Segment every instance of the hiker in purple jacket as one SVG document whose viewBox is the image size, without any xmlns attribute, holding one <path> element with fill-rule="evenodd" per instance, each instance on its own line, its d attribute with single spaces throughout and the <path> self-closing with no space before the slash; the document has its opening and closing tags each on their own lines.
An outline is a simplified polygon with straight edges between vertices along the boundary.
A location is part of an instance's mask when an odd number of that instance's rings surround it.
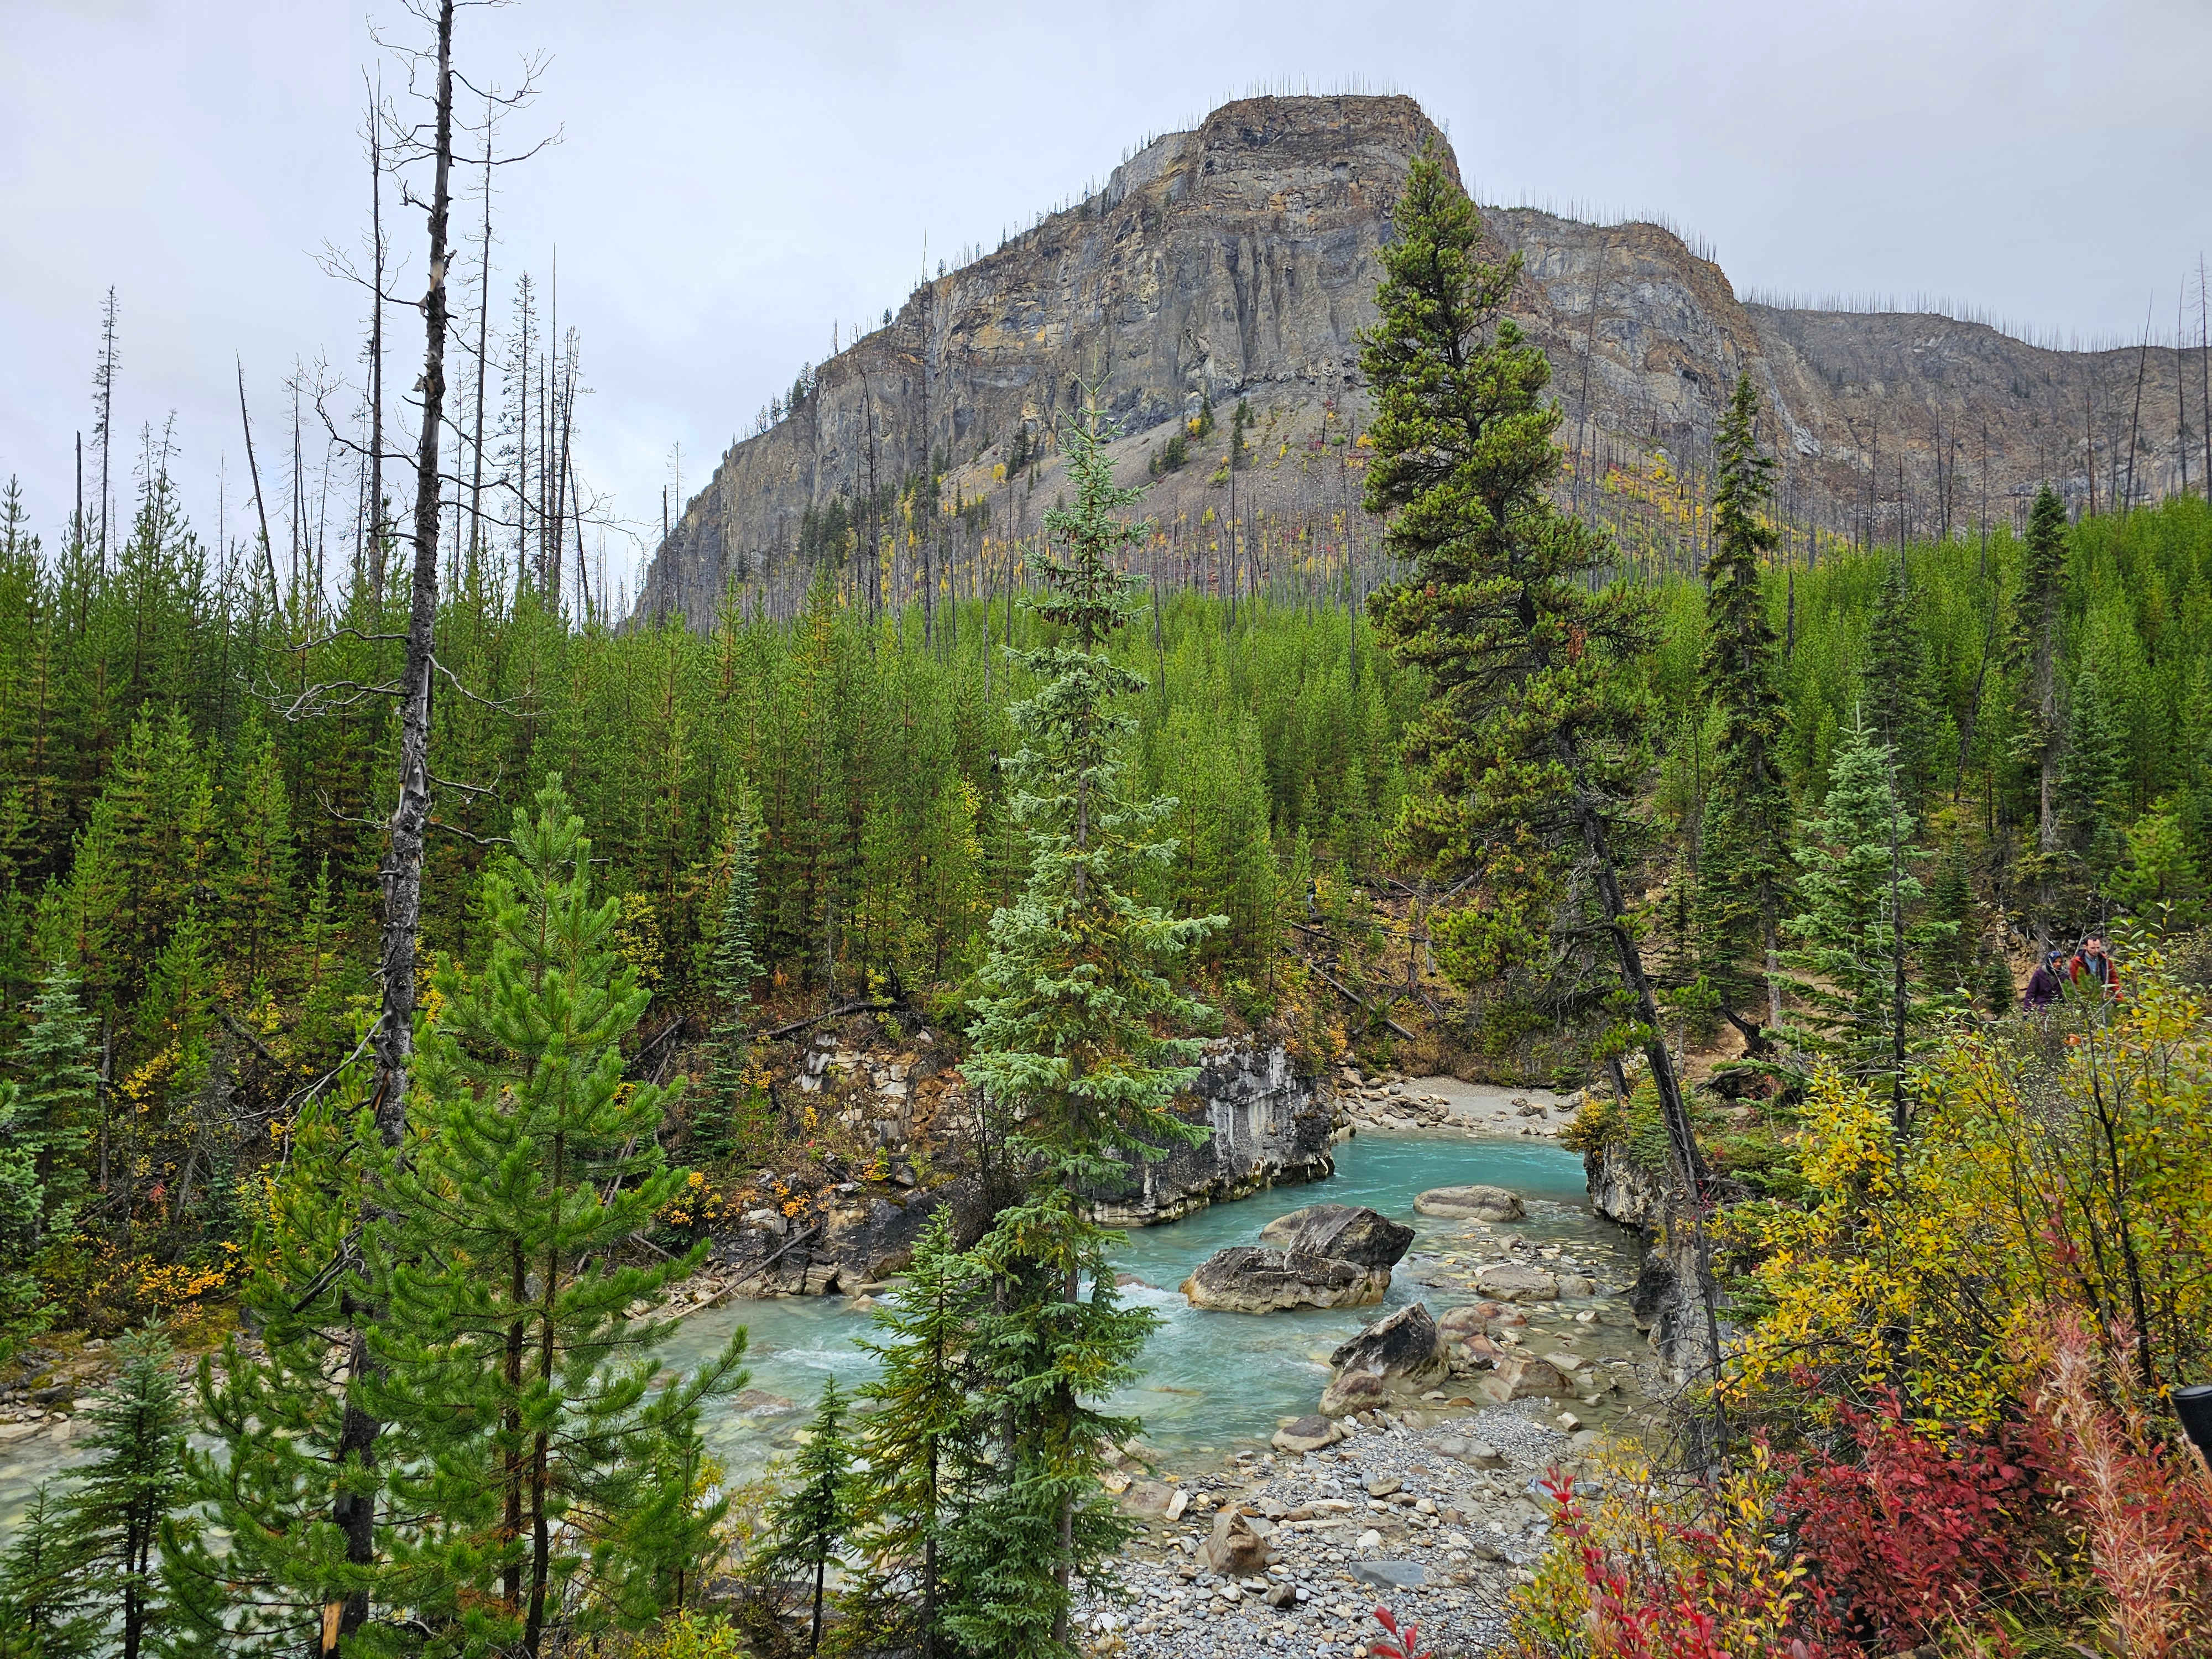
<svg viewBox="0 0 2212 1659">
<path fill-rule="evenodd" d="M 2063 951 L 2052 950 L 2046 952 L 2032 974 L 2025 992 L 2024 1006 L 2028 1012 L 2039 1012 L 2049 1007 L 2062 996 L 2068 980 Z"/>
</svg>

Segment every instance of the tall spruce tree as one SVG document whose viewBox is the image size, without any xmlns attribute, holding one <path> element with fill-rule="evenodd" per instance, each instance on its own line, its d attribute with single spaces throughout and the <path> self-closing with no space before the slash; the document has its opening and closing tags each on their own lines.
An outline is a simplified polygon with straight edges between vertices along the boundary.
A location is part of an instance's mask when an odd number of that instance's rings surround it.
<svg viewBox="0 0 2212 1659">
<path fill-rule="evenodd" d="M 1137 613 L 1137 582 L 1115 568 L 1125 550 L 1144 544 L 1149 527 L 1120 517 L 1141 492 L 1115 486 L 1105 446 L 1114 433 L 1093 404 L 1060 431 L 1074 500 L 1045 515 L 1044 597 L 1029 602 L 1055 641 L 1014 654 L 1042 689 L 1012 711 L 1024 745 L 1004 764 L 1015 786 L 1009 809 L 1027 834 L 1030 872 L 1017 902 L 994 914 L 964 1073 L 1005 1128 L 1007 1150 L 1030 1190 L 1000 1213 L 976 1253 L 993 1279 L 993 1306 L 977 1329 L 973 1354 L 1001 1427 L 988 1485 L 945 1542 L 945 1574 L 961 1586 L 946 1627 L 975 1652 L 1010 1656 L 1066 1652 L 1073 1576 L 1102 1581 L 1127 1528 L 1098 1486 L 1104 1449 L 1135 1426 L 1097 1411 L 1096 1401 L 1130 1375 L 1153 1318 L 1121 1305 L 1105 1252 L 1109 1235 L 1087 1218 L 1079 1194 L 1123 1180 L 1128 1166 L 1203 1136 L 1173 1114 L 1174 1097 L 1195 1078 L 1199 1041 L 1174 1034 L 1208 1024 L 1212 1013 L 1169 980 L 1167 964 L 1224 921 L 1224 917 L 1173 918 L 1136 896 L 1149 872 L 1173 854 L 1155 832 L 1174 802 L 1137 797 L 1126 787 L 1123 750 L 1135 722 L 1115 707 L 1146 683 L 1112 660 L 1106 642 Z"/>
<path fill-rule="evenodd" d="M 2030 514 L 2020 588 L 2012 606 L 2006 641 L 2007 665 L 2014 685 L 2014 757 L 2032 781 L 2036 851 L 2047 859 L 2060 848 L 2058 783 L 2063 732 L 2061 701 L 2068 532 L 2064 506 L 2048 483 L 2039 489 Z"/>
<path fill-rule="evenodd" d="M 2084 886 L 2092 892 L 2103 893 L 2120 868 L 2127 848 L 2123 826 L 2125 807 L 2122 789 L 2125 771 L 2124 740 L 2100 675 L 2092 670 L 2078 676 L 2071 688 L 2066 712 L 2064 750 L 2061 759 L 2057 805 L 2063 845 Z"/>
<path fill-rule="evenodd" d="M 744 1329 L 702 1370 L 656 1390 L 654 1353 L 673 1322 L 630 1312 L 698 1267 L 706 1249 L 632 1266 L 623 1248 L 679 1190 L 688 1171 L 669 1168 L 656 1143 L 667 1091 L 623 1081 L 621 1045 L 648 1000 L 611 946 L 621 902 L 592 897 L 591 848 L 556 775 L 538 793 L 535 814 L 517 810 L 509 856 L 487 868 L 483 906 L 495 930 L 481 972 L 441 971 L 438 1018 L 424 1026 L 413 1058 L 410 1139 L 381 1172 L 387 1215 L 368 1235 L 388 1315 L 370 1334 L 379 1371 L 363 1381 L 369 1413 L 420 1454 L 391 1484 L 402 1507 L 425 1518 L 399 1563 L 415 1619 L 530 1659 L 575 1636 L 605 1628 L 636 1628 L 665 1609 L 688 1568 L 704 1557 L 726 1503 L 694 1504 L 685 1471 L 699 1468 L 698 1422 L 704 1399 L 743 1383 Z M 673 1481 L 683 1501 L 654 1503 Z"/>
<path fill-rule="evenodd" d="M 1429 696 L 1406 728 L 1405 754 L 1412 778 L 1399 829 L 1405 845 L 1445 875 L 1478 879 L 1483 895 L 1457 913 L 1462 929 L 1513 934 L 1471 956 L 1540 958 L 1560 939 L 1595 938 L 1610 950 L 1633 1035 L 1651 1065 L 1680 1187 L 1695 1210 L 1711 1205 L 1709 1182 L 1638 943 L 1639 923 L 1626 896 L 1620 871 L 1639 848 L 1638 800 L 1648 763 L 1638 661 L 1652 647 L 1656 623 L 1647 599 L 1623 585 L 1595 586 L 1607 544 L 1595 530 L 1560 514 L 1549 492 L 1563 457 L 1553 441 L 1560 410 L 1544 398 L 1549 365 L 1504 310 L 1521 273 L 1517 257 L 1493 264 L 1480 258 L 1481 220 L 1433 148 L 1413 159 L 1395 218 L 1398 235 L 1382 248 L 1377 322 L 1362 335 L 1362 362 L 1376 405 L 1364 502 L 1370 513 L 1389 515 L 1385 545 L 1410 571 L 1373 597 L 1375 623 L 1389 649 L 1427 675 Z M 1710 1363 L 1718 1363 L 1719 1334 L 1709 1269 L 1700 1272 Z M 1596 915 L 1575 914 L 1589 891 Z"/>
<path fill-rule="evenodd" d="M 1797 972 L 1793 988 L 1802 1008 L 1784 1027 L 1793 1045 L 1857 1079 L 1887 1081 L 1903 1134 L 1905 1072 L 1924 1030 L 1959 1004 L 1958 997 L 1932 991 L 1921 976 L 1923 960 L 1951 942 L 1956 924 L 1915 915 L 1924 892 L 1915 870 L 1923 851 L 1911 839 L 1915 823 L 1899 797 L 1894 758 L 1871 726 L 1855 714 L 1832 760 L 1828 791 L 1801 855 L 1799 893 L 1804 907 L 1789 925 L 1795 943 L 1783 961 Z"/>
<path fill-rule="evenodd" d="M 13 1355 L 19 1322 L 42 1300 L 42 1291 L 31 1269 L 40 1237 L 44 1204 L 37 1166 L 38 1144 L 33 1135 L 27 1134 L 21 1091 L 15 1083 L 0 1081 L 0 1363 Z"/>
<path fill-rule="evenodd" d="M 712 947 L 712 986 L 720 1009 L 710 1035 L 714 1054 L 707 1097 L 694 1117 L 692 1135 L 700 1157 L 724 1160 L 737 1152 L 749 1122 L 757 1087 L 750 1066 L 752 988 L 760 976 L 757 848 L 762 833 L 757 794 L 741 780 L 729 836 L 723 896 Z"/>
<path fill-rule="evenodd" d="M 67 1526 L 65 1505 L 51 1482 L 40 1485 L 17 1522 L 4 1557 L 0 1557 L 0 1659 L 90 1659 L 101 1644 L 96 1620 L 90 1610 L 94 1594 L 88 1565 L 72 1547 Z"/>
<path fill-rule="evenodd" d="M 15 1056 L 14 1067 L 22 1091 L 17 1133 L 33 1150 L 41 1197 L 39 1237 L 68 1231 L 74 1224 L 74 1211 L 90 1182 L 87 1156 L 97 1122 L 99 1077 L 94 1066 L 95 1021 L 80 1003 L 78 977 L 65 962 L 57 962 L 49 970 L 30 1009 L 31 1025 Z"/>
<path fill-rule="evenodd" d="M 1916 615 L 1917 605 L 1908 567 L 1901 550 L 1879 588 L 1869 625 L 1866 662 L 1863 672 L 1863 709 L 1867 721 L 1893 756 L 1900 796 L 1908 809 L 1917 811 L 1934 785 L 1939 731 L 1938 702 L 1924 632 Z"/>
<path fill-rule="evenodd" d="M 1759 451 L 1757 435 L 1759 400 L 1747 374 L 1741 375 L 1718 433 L 1712 547 L 1706 566 L 1706 641 L 1699 679 L 1709 707 L 1721 714 L 1698 850 L 1697 928 L 1699 961 L 1726 1018 L 1741 1030 L 1753 1053 L 1767 1047 L 1758 1020 L 1744 1017 L 1747 1006 L 1765 1003 L 1766 1027 L 1779 1024 L 1778 929 L 1790 903 L 1794 813 L 1781 763 L 1788 716 L 1778 682 L 1778 641 L 1766 619 L 1761 559 L 1778 544 L 1777 532 L 1762 516 L 1771 498 L 1773 461 Z"/>
</svg>

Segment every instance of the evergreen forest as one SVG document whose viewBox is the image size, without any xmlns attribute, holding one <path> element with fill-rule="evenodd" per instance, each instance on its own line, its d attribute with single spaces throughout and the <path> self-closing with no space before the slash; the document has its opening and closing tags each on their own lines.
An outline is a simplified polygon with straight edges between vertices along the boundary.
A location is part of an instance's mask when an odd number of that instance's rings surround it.
<svg viewBox="0 0 2212 1659">
<path fill-rule="evenodd" d="M 2022 526 L 1954 523 L 1939 539 L 1793 537 L 1776 513 L 1772 426 L 1747 376 L 1715 438 L 1698 558 L 1636 558 L 1571 488 L 1550 366 L 1501 313 L 1521 271 L 1429 156 L 1407 178 L 1362 356 L 1367 424 L 1340 459 L 1364 516 L 1324 570 L 1293 535 L 1210 585 L 1143 508 L 1143 483 L 1212 441 L 1213 412 L 1125 481 L 1097 407 L 1059 417 L 1066 490 L 977 582 L 905 564 L 883 510 L 805 527 L 805 585 L 776 608 L 730 600 L 704 629 L 561 592 L 562 526 L 468 507 L 465 441 L 441 455 L 444 298 L 430 297 L 425 460 L 364 489 L 347 572 L 194 515 L 149 428 L 117 507 L 0 497 L 0 1406 L 53 1407 L 83 1378 L 82 1459 L 4 1525 L 0 1655 L 1048 1655 L 1086 1651 L 1135 1529 L 1102 1480 L 1142 1426 L 1103 1403 L 1139 1367 L 1152 1316 L 1119 1296 L 1092 1195 L 1206 1133 L 1185 1105 L 1209 1041 L 1279 1045 L 1322 1087 L 1347 1066 L 1583 1091 L 1570 1145 L 1652 1183 L 1690 1307 L 1668 1434 L 1622 1445 L 1601 1484 L 1553 1479 L 1553 1547 L 1499 1608 L 1501 1650 L 1545 1658 L 1966 1654 L 2212 1655 L 2212 1477 L 2182 1421 L 2212 1362 L 2212 503 L 2202 493 L 2093 515 L 2045 489 Z M 744 1333 L 693 1370 L 661 1363 L 678 1296 L 742 1211 L 892 1179 L 881 1139 L 816 1109 L 796 1071 L 816 1029 L 848 1019 L 948 1045 L 975 1127 L 901 1161 L 975 1177 L 984 1212 L 938 1216 L 876 1320 L 880 1382 L 820 1397 L 802 1453 L 769 1492 L 724 1483 L 700 1428 L 746 1381 Z M 453 6 L 430 6 L 420 161 L 451 160 Z M 957 527 L 966 509 L 923 478 L 895 499 Z"/>
</svg>

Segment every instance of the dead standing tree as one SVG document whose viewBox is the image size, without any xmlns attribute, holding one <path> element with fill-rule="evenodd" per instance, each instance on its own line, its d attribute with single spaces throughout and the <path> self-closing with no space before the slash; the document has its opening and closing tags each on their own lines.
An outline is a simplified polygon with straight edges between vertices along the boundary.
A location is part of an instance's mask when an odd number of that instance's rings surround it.
<svg viewBox="0 0 2212 1659">
<path fill-rule="evenodd" d="M 424 212 L 428 242 L 424 292 L 416 306 L 424 319 L 424 344 L 415 453 L 375 453 L 374 469 L 387 459 L 415 467 L 415 494 L 409 533 L 393 539 L 411 544 L 407 618 L 399 674 L 392 683 L 304 686 L 282 706 L 285 717 L 297 720 L 387 696 L 400 705 L 398 785 L 379 877 L 384 908 L 379 949 L 380 1008 L 364 1045 L 372 1067 L 370 1099 L 377 1135 L 387 1148 L 398 1146 L 405 1130 L 426 836 L 431 825 L 433 775 L 428 754 L 434 684 L 441 673 L 465 696 L 469 695 L 437 660 L 438 560 L 446 477 L 441 460 L 446 420 L 446 353 L 452 324 L 447 285 L 453 254 L 450 228 L 455 149 L 454 93 L 457 82 L 486 100 L 483 157 L 460 157 L 465 165 L 490 167 L 527 160 L 555 137 L 509 157 L 493 156 L 495 119 L 532 99 L 543 60 L 526 58 L 519 87 L 506 92 L 477 88 L 453 65 L 456 11 L 496 0 L 407 0 L 407 11 L 431 36 L 428 47 L 376 40 L 408 70 L 408 96 L 428 109 L 418 119 L 404 119 L 392 105 L 380 105 L 374 116 L 380 167 L 398 180 L 403 207 Z M 332 1521 L 345 1539 L 347 1562 L 356 1570 L 374 1565 L 378 1491 L 375 1443 L 383 1426 L 349 1393 L 337 1447 Z M 360 1376 L 373 1364 L 366 1333 L 377 1311 L 356 1293 L 357 1279 L 347 1273 L 338 1297 L 347 1376 Z M 326 1611 L 325 1650 L 368 1621 L 368 1591 L 356 1588 Z M 375 210 L 376 274 L 368 283 L 378 307 L 393 297 L 384 292 L 380 171 Z M 332 253 L 325 261 L 334 275 L 362 281 L 344 257 Z M 324 410 L 333 442 L 354 447 Z"/>
</svg>

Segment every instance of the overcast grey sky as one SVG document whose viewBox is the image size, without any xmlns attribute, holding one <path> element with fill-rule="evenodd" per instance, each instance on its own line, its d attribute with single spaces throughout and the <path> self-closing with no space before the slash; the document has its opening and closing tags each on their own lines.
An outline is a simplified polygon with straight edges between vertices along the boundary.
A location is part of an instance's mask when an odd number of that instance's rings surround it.
<svg viewBox="0 0 2212 1659">
<path fill-rule="evenodd" d="M 832 325 L 879 316 L 933 263 L 1101 179 L 1130 145 L 1267 82 L 1407 91 L 1446 126 L 1479 199 L 1659 214 L 1710 241 L 1737 290 L 1940 295 L 2062 337 L 2135 337 L 2149 301 L 2169 338 L 2184 277 L 2212 237 L 2212 9 L 2200 1 L 1658 4 L 1593 0 L 1577 6 L 1219 0 L 1171 4 L 708 3 L 707 0 L 528 0 L 462 15 L 457 59 L 478 76 L 508 80 L 526 49 L 550 54 L 544 94 L 510 137 L 561 128 L 562 145 L 503 180 L 493 286 L 502 301 L 520 269 L 546 276 L 557 245 L 561 319 L 582 330 L 587 384 L 580 465 L 624 516 L 656 529 L 671 445 L 682 444 L 685 490 L 801 362 L 826 356 Z M 355 293 L 317 271 L 315 250 L 362 235 L 368 173 L 356 140 L 372 23 L 406 32 L 399 7 L 234 0 L 9 0 L 0 73 L 0 475 L 19 473 L 49 543 L 69 510 L 72 433 L 88 428 L 100 297 L 112 283 L 121 307 L 118 429 L 176 413 L 187 508 L 211 534 L 218 461 L 228 457 L 234 533 L 245 491 L 233 372 L 243 355 L 259 434 L 277 444 L 282 380 L 296 358 L 350 370 L 361 331 Z M 419 358 L 419 322 L 395 307 L 396 361 Z M 419 292 L 421 219 L 394 228 Z"/>
</svg>

